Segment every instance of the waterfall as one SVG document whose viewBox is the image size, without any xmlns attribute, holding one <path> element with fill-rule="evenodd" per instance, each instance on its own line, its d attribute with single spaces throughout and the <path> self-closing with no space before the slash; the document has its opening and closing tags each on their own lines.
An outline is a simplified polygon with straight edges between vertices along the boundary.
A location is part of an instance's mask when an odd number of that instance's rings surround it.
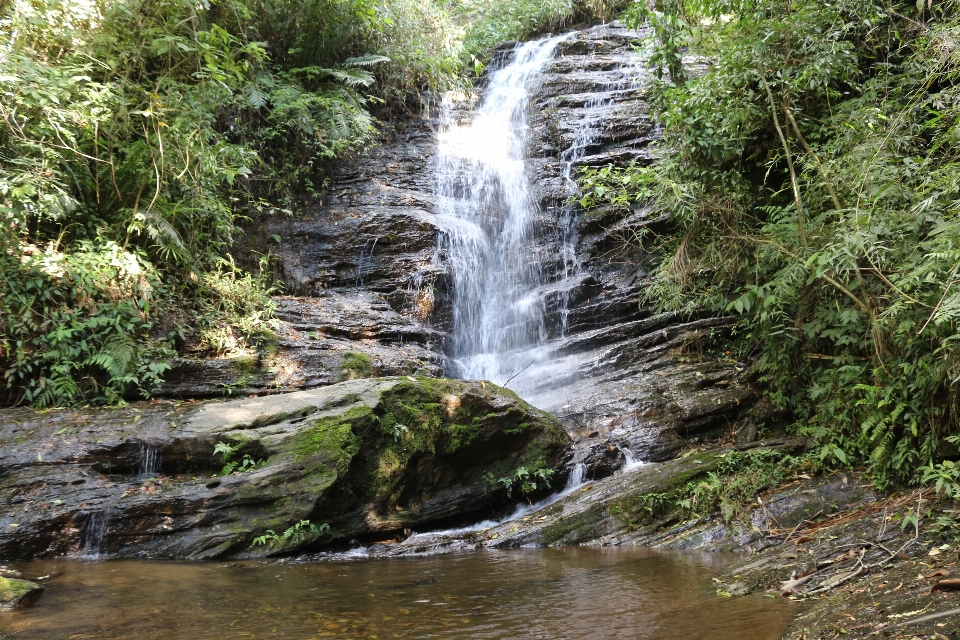
<svg viewBox="0 0 960 640">
<path fill-rule="evenodd" d="M 559 43 L 571 36 L 565 35 L 518 45 L 509 64 L 491 74 L 483 101 L 469 125 L 459 126 L 451 121 L 449 102 L 445 106 L 448 124 L 439 136 L 436 177 L 437 223 L 441 230 L 438 252 L 450 267 L 453 287 L 451 344 L 448 350 L 453 362 L 453 377 L 488 379 L 502 385 L 544 356 L 536 348 L 545 343 L 549 333 L 546 306 L 538 289 L 552 277 L 545 266 L 559 257 L 536 254 L 546 245 L 538 242 L 538 217 L 541 213 L 524 165 L 528 136 L 529 90 Z"/>
<path fill-rule="evenodd" d="M 161 467 L 161 459 L 159 446 L 147 443 L 141 443 L 139 446 L 139 462 L 138 479 L 146 479 L 160 475 Z"/>
<path fill-rule="evenodd" d="M 99 558 L 102 551 L 103 540 L 107 530 L 112 508 L 106 508 L 90 514 L 85 525 L 82 538 L 83 544 L 82 556 L 88 558 Z"/>
<path fill-rule="evenodd" d="M 575 167 L 594 150 L 605 133 L 615 96 L 634 90 L 636 78 L 630 70 L 573 99 L 583 100 L 582 117 L 564 134 L 566 148 L 559 150 L 558 158 L 561 204 L 544 211 L 525 162 L 530 140 L 528 120 L 531 93 L 535 92 L 560 43 L 578 37 L 574 33 L 518 44 L 509 63 L 489 76 L 483 100 L 467 124 L 457 122 L 450 97 L 444 101 L 436 164 L 436 221 L 440 231 L 437 258 L 449 271 L 452 283 L 452 325 L 446 352 L 450 358 L 446 373 L 451 377 L 488 380 L 509 386 L 539 407 L 558 403 L 554 392 L 575 376 L 576 363 L 568 357 L 565 361 L 553 357 L 555 340 L 568 333 L 572 296 L 583 276 L 578 252 Z"/>
</svg>

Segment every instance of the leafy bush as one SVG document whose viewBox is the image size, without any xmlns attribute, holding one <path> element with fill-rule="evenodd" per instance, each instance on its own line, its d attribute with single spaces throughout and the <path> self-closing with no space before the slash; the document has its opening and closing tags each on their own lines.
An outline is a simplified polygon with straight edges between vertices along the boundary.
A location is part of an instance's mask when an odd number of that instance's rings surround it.
<svg viewBox="0 0 960 640">
<path fill-rule="evenodd" d="M 145 339 L 153 327 L 153 305 L 158 293 L 159 283 L 155 272 L 142 257 L 108 241 L 99 246 L 84 240 L 71 253 L 27 247 L 21 257 L 0 256 L 0 344 L 0 362 L 5 363 L 4 382 L 8 402 L 17 403 L 23 401 L 42 407 L 81 402 L 99 398 L 115 402 L 131 388 L 147 395 L 169 366 L 158 359 L 171 353 L 170 341 Z"/>
<path fill-rule="evenodd" d="M 273 546 L 291 541 L 295 544 L 301 543 L 311 534 L 318 536 L 322 534 L 330 529 L 329 524 L 323 523 L 318 526 L 313 524 L 308 520 L 302 520 L 285 530 L 281 535 L 272 530 L 267 530 L 265 534 L 254 538 L 253 543 L 254 546 L 263 545 Z"/>
<path fill-rule="evenodd" d="M 661 71 L 655 90 L 658 115 L 666 130 L 659 160 L 654 166 L 585 171 L 583 204 L 590 207 L 658 207 L 671 213 L 677 231 L 650 244 L 661 253 L 646 302 L 679 311 L 743 314 L 743 353 L 763 353 L 754 369 L 772 401 L 795 417 L 794 430 L 814 437 L 825 464 L 867 464 L 879 485 L 918 478 L 918 467 L 933 464 L 944 439 L 959 432 L 957 384 L 960 360 L 956 339 L 960 291 L 956 290 L 960 240 L 957 206 L 958 57 L 953 43 L 960 26 L 956 1 L 927 5 L 850 0 L 824 4 L 787 1 L 777 4 L 719 0 L 661 1 L 634 9 L 633 15 L 655 19 L 653 64 Z M 709 71 L 697 77 L 668 73 L 682 45 L 692 45 L 711 58 Z"/>
</svg>

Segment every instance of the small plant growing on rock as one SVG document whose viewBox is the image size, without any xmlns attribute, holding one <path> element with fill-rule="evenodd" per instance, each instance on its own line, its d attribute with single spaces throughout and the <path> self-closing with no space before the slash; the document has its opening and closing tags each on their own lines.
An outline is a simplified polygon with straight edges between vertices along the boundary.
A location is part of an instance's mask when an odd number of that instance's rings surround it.
<svg viewBox="0 0 960 640">
<path fill-rule="evenodd" d="M 508 497 L 512 499 L 514 490 L 518 489 L 523 497 L 530 501 L 529 495 L 541 489 L 548 489 L 550 485 L 550 479 L 555 471 L 545 468 L 531 469 L 521 466 L 516 469 L 513 476 L 502 477 L 495 480 L 489 474 L 483 477 L 492 484 L 499 484 L 506 492 Z"/>
<path fill-rule="evenodd" d="M 311 533 L 319 536 L 330 528 L 328 523 L 323 523 L 318 526 L 313 524 L 308 520 L 302 520 L 287 529 L 281 534 L 278 534 L 274 531 L 268 529 L 264 535 L 254 538 L 253 543 L 254 546 L 265 545 L 273 546 L 277 544 L 285 543 L 291 541 L 295 544 L 299 544 Z"/>
<path fill-rule="evenodd" d="M 214 451 L 215 455 L 221 455 L 224 465 L 219 474 L 223 476 L 229 475 L 235 471 L 244 472 L 249 471 L 267 464 L 263 459 L 256 461 L 248 454 L 244 454 L 240 461 L 232 460 L 237 451 L 237 447 L 224 442 L 218 442 Z"/>
<path fill-rule="evenodd" d="M 410 431 L 408 427 L 404 425 L 398 423 L 391 426 L 391 434 L 395 441 L 399 442 Z"/>
<path fill-rule="evenodd" d="M 954 500 L 960 500 L 960 464 L 949 460 L 945 460 L 940 463 L 922 466 L 917 469 L 922 475 L 921 481 L 925 484 L 935 480 L 935 488 L 936 492 Z M 960 436 L 952 436 L 945 439 L 952 445 L 960 445 Z"/>
</svg>

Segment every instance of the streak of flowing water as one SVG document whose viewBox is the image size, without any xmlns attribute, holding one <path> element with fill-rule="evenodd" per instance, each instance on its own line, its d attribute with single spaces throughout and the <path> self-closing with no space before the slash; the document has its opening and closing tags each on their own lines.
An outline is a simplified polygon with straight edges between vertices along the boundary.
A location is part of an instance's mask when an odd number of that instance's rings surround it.
<svg viewBox="0 0 960 640">
<path fill-rule="evenodd" d="M 107 508 L 91 514 L 86 523 L 82 537 L 83 541 L 83 547 L 82 556 L 88 558 L 98 558 L 102 551 L 102 543 L 107 530 L 111 513 L 111 509 Z"/>
<path fill-rule="evenodd" d="M 158 476 L 161 470 L 161 458 L 159 449 L 156 445 L 152 445 L 147 443 L 141 443 L 139 447 L 139 453 L 140 463 L 138 476 L 140 480 Z"/>
<path fill-rule="evenodd" d="M 453 313 L 451 349 L 455 370 L 452 374 L 464 378 L 489 379 L 502 384 L 538 357 L 522 350 L 545 342 L 548 332 L 545 303 L 536 288 L 545 282 L 544 258 L 533 255 L 539 210 L 524 165 L 527 141 L 529 90 L 559 43 L 570 36 L 560 36 L 518 45 L 511 63 L 491 75 L 485 97 L 471 124 L 461 127 L 451 123 L 439 136 L 437 168 L 437 221 L 441 229 L 438 251 L 449 264 L 453 279 Z"/>
<path fill-rule="evenodd" d="M 624 456 L 624 461 L 620 471 L 626 473 L 647 465 L 649 463 L 642 460 L 638 459 L 630 448 L 623 446 L 620 449 Z"/>
</svg>

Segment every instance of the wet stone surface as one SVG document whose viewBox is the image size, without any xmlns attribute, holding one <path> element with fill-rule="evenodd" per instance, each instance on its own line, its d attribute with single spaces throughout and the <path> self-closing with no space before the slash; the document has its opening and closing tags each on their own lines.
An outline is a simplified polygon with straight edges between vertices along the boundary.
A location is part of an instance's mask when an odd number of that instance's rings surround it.
<svg viewBox="0 0 960 640">
<path fill-rule="evenodd" d="M 529 294 L 546 308 L 550 330 L 536 357 L 549 364 L 532 368 L 512 384 L 532 403 L 557 415 L 578 444 L 570 463 L 585 462 L 590 477 L 601 478 L 617 470 L 628 448 L 636 459 L 668 461 L 689 441 L 709 437 L 732 424 L 747 426 L 770 416 L 768 408 L 755 406 L 756 393 L 738 378 L 746 363 L 700 353 L 703 342 L 721 340 L 731 321 L 721 318 L 686 318 L 655 313 L 639 304 L 653 256 L 643 247 L 625 242 L 644 230 L 667 231 L 667 215 L 652 210 L 602 211 L 575 217 L 572 228 L 565 227 L 575 189 L 567 178 L 583 166 L 653 162 L 660 133 L 649 114 L 647 74 L 634 45 L 643 34 L 615 24 L 575 32 L 562 41 L 531 91 L 526 165 L 539 211 L 528 259 L 537 261 L 547 284 Z M 253 249 L 278 255 L 288 297 L 278 298 L 277 338 L 250 352 L 219 360 L 182 360 L 168 375 L 160 396 L 185 398 L 274 393 L 323 386 L 351 378 L 390 375 L 438 375 L 451 369 L 447 356 L 451 317 L 451 276 L 439 243 L 435 177 L 439 115 L 435 109 L 430 116 L 390 124 L 371 149 L 339 164 L 322 199 L 288 217 L 266 217 L 246 236 Z M 469 123 L 481 93 L 453 106 L 453 120 Z M 570 272 L 558 256 L 571 233 L 580 267 Z M 489 70 L 508 63 L 514 53 L 513 43 L 501 47 Z"/>
<path fill-rule="evenodd" d="M 505 504 L 503 487 L 484 478 L 511 477 L 517 467 L 557 468 L 568 447 L 568 437 L 554 419 L 495 386 L 468 382 L 402 377 L 346 382 L 314 390 L 224 402 L 188 403 L 143 403 L 115 409 L 71 411 L 1 410 L 0 422 L 0 557 L 6 560 L 67 555 L 184 558 L 272 555 L 363 536 L 390 537 L 408 528 L 486 513 Z M 279 536 L 304 519 L 321 529 L 294 530 L 295 535 L 255 543 L 254 539 L 271 531 Z M 229 456 L 214 453 L 219 442 L 234 448 Z M 226 462 L 234 463 L 233 472 L 223 473 Z"/>
</svg>

